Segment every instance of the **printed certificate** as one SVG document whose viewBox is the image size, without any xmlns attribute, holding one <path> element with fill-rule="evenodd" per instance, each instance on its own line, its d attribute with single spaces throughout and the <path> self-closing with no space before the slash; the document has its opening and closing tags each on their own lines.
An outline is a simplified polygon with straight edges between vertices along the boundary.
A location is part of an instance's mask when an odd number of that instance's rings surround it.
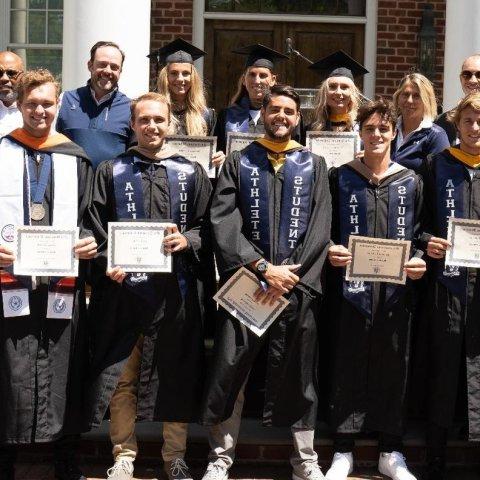
<svg viewBox="0 0 480 480">
<path fill-rule="evenodd" d="M 353 160 L 359 149 L 360 138 L 356 132 L 336 132 L 324 131 L 320 132 L 314 131 L 308 131 L 306 135 L 306 146 L 311 152 L 320 156 L 324 157 L 328 168 L 334 167 L 338 167 Z"/>
<path fill-rule="evenodd" d="M 61 228 L 50 226 L 16 226 L 14 234 L 14 250 L 16 254 L 16 259 L 14 263 L 14 275 L 33 276 L 78 277 L 78 260 L 74 254 L 74 246 L 78 239 L 79 233 L 79 228 Z"/>
<path fill-rule="evenodd" d="M 212 167 L 211 159 L 216 151 L 217 138 L 212 136 L 208 137 L 196 136 L 178 135 L 166 137 L 165 142 L 174 148 L 180 154 L 189 160 L 200 163 L 204 168 L 210 178 L 215 178 L 215 167 Z"/>
<path fill-rule="evenodd" d="M 246 268 L 242 267 L 224 284 L 214 297 L 214 300 L 258 336 L 263 335 L 268 328 L 286 307 L 290 302 L 281 296 L 276 303 L 272 306 L 268 304 L 264 305 L 254 300 L 254 293 L 260 285 L 258 278 Z"/>
<path fill-rule="evenodd" d="M 231 132 L 227 132 L 227 136 L 226 151 L 226 155 L 228 155 L 232 152 L 241 150 L 257 139 L 259 138 L 263 138 L 265 134 L 255 133 Z"/>
<path fill-rule="evenodd" d="M 448 240 L 453 246 L 447 249 L 445 261 L 446 265 L 480 268 L 480 220 L 474 220 L 455 218 L 450 217 L 448 225 Z"/>
<path fill-rule="evenodd" d="M 160 222 L 108 222 L 108 256 L 107 265 L 109 269 L 120 265 L 125 272 L 171 272 L 171 254 L 164 252 L 163 239 L 166 234 L 167 224 Z"/>
<path fill-rule="evenodd" d="M 406 280 L 406 273 L 404 270 L 404 264 L 409 260 L 411 241 L 385 239 L 366 237 L 351 235 L 349 239 L 348 249 L 352 254 L 352 261 L 347 267 L 345 280 L 383 282 L 390 283 L 405 284 Z"/>
</svg>

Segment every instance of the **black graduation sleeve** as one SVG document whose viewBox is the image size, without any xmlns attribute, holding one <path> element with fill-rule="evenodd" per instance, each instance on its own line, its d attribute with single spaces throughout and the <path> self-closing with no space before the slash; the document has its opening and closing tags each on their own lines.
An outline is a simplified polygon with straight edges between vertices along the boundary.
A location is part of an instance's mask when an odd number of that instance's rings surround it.
<svg viewBox="0 0 480 480">
<path fill-rule="evenodd" d="M 222 151 L 226 154 L 226 134 L 225 130 L 226 116 L 226 110 L 224 109 L 219 112 L 219 113 L 216 119 L 213 135 L 217 137 L 217 151 Z"/>
<path fill-rule="evenodd" d="M 311 210 L 308 227 L 306 233 L 302 242 L 297 245 L 289 260 L 289 264 L 301 264 L 300 269 L 295 273 L 300 277 L 299 288 L 305 287 L 309 293 L 318 294 L 322 294 L 322 272 L 324 264 L 330 244 L 330 235 L 332 215 L 332 208 L 327 169 L 326 164 L 323 158 L 313 155 L 316 160 L 315 167 L 315 178 L 312 199 Z"/>
<path fill-rule="evenodd" d="M 243 232 L 243 220 L 238 203 L 239 189 L 238 164 L 240 152 L 232 152 L 225 161 L 218 180 L 211 208 L 211 221 L 218 267 L 221 274 L 225 273 L 260 259 L 262 255 L 256 246 L 246 238 Z"/>
<path fill-rule="evenodd" d="M 422 258 L 424 255 L 424 244 L 422 241 L 421 236 L 424 230 L 424 226 L 426 221 L 425 215 L 424 200 L 424 195 L 423 180 L 421 176 L 417 176 L 417 186 L 415 194 L 415 211 L 414 238 L 412 245 L 411 257 L 417 257 Z"/>
<path fill-rule="evenodd" d="M 420 171 L 420 175 L 422 179 L 423 189 L 423 218 L 421 230 L 418 237 L 418 246 L 426 252 L 427 246 L 430 239 L 436 231 L 436 223 L 434 219 L 436 218 L 436 211 L 434 203 L 436 198 L 436 194 L 434 182 L 434 174 L 432 168 L 432 156 L 430 155 L 425 159 L 423 160 Z"/>
<path fill-rule="evenodd" d="M 79 223 L 79 237 L 84 238 L 93 235 L 92 227 L 88 210 L 92 198 L 93 178 L 94 175 L 92 166 L 90 161 L 79 157 L 77 157 L 77 168 L 79 183 L 78 187 Z"/>
</svg>

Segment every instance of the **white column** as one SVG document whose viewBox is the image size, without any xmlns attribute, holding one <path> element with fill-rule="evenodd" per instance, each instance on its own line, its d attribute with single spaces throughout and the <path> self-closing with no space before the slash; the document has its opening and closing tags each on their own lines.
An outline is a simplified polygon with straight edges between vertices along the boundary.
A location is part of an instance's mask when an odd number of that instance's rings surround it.
<svg viewBox="0 0 480 480">
<path fill-rule="evenodd" d="M 364 95 L 373 100 L 375 96 L 376 72 L 377 40 L 378 0 L 367 0 L 366 5 L 366 12 L 367 22 L 365 28 L 365 59 L 364 64 L 369 73 L 364 76 Z"/>
<path fill-rule="evenodd" d="M 84 85 L 90 76 L 87 67 L 90 48 L 99 40 L 116 42 L 124 52 L 126 56 L 119 84 L 120 90 L 132 98 L 148 91 L 149 83 L 149 62 L 147 57 L 150 47 L 150 34 L 151 0 L 64 0 L 63 40 L 63 57 L 62 72 L 63 90 L 69 90 Z"/>
<path fill-rule="evenodd" d="M 205 0 L 195 0 L 193 3 L 193 20 L 192 39 L 192 43 L 197 47 L 204 50 L 204 34 L 205 30 L 204 26 L 204 22 Z M 203 76 L 204 61 L 203 57 L 194 63 L 196 67 L 200 74 Z"/>
<path fill-rule="evenodd" d="M 477 0 L 447 0 L 446 9 L 445 57 L 444 67 L 443 105 L 445 110 L 453 108 L 459 100 L 464 96 L 460 85 L 459 76 L 463 60 L 467 57 L 473 54 L 480 53 L 480 30 L 478 27 L 480 24 L 480 2 Z"/>
</svg>

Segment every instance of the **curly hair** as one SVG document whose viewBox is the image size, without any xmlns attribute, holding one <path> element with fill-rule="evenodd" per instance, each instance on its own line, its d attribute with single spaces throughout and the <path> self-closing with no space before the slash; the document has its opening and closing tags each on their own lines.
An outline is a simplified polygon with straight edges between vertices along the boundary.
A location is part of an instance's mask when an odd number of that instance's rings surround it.
<svg viewBox="0 0 480 480">
<path fill-rule="evenodd" d="M 28 70 L 20 76 L 16 84 L 17 98 L 18 103 L 22 103 L 25 96 L 33 89 L 45 84 L 49 83 L 53 84 L 55 88 L 56 98 L 58 98 L 60 91 L 60 84 L 49 70 L 40 68 L 38 69 Z"/>
<path fill-rule="evenodd" d="M 357 117 L 356 119 L 361 130 L 364 122 L 369 118 L 376 113 L 380 115 L 383 120 L 387 121 L 391 124 L 393 129 L 395 129 L 397 120 L 397 116 L 394 105 L 391 102 L 380 97 L 380 98 L 374 101 L 369 101 L 361 105 L 358 111 Z"/>
</svg>

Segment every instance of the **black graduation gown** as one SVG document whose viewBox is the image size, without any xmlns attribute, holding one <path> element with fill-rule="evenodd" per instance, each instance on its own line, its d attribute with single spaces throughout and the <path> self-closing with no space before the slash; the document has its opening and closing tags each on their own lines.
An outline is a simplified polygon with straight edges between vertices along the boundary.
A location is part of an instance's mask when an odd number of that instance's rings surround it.
<svg viewBox="0 0 480 480">
<path fill-rule="evenodd" d="M 202 412 L 202 423 L 208 425 L 217 424 L 231 417 L 235 401 L 262 347 L 267 348 L 267 359 L 263 416 L 264 425 L 314 428 L 318 399 L 317 367 L 318 345 L 317 335 L 318 307 L 322 294 L 321 274 L 328 247 L 331 205 L 325 161 L 314 155 L 314 180 L 311 197 L 311 208 L 308 229 L 289 259 L 289 264 L 303 264 L 298 273 L 301 281 L 288 296 L 290 304 L 262 337 L 258 337 L 221 308 L 215 338 L 213 360 L 209 373 Z M 240 152 L 233 152 L 227 159 L 222 169 L 212 203 L 211 215 L 217 263 L 222 283 L 233 274 L 238 268 L 262 257 L 274 259 L 278 248 L 278 232 L 280 213 L 280 202 L 283 183 L 283 166 L 276 175 L 271 165 L 269 173 L 270 246 L 270 252 L 261 252 L 247 236 L 238 202 L 239 188 L 239 164 Z"/>
<path fill-rule="evenodd" d="M 112 281 L 106 275 L 106 247 L 108 222 L 117 220 L 114 194 L 112 161 L 106 161 L 99 166 L 96 173 L 91 208 L 92 221 L 100 252 L 94 263 L 92 292 L 89 311 L 92 335 L 91 339 L 92 365 L 88 398 L 88 417 L 90 425 L 97 426 L 101 423 L 125 364 L 140 334 L 144 336 L 138 395 L 137 416 L 138 420 L 152 420 L 189 422 L 197 420 L 204 375 L 204 338 L 203 334 L 204 296 L 203 278 L 210 274 L 213 267 L 210 252 L 208 210 L 211 193 L 210 181 L 202 167 L 195 163 L 195 195 L 190 227 L 184 234 L 189 242 L 189 249 L 175 256 L 174 265 L 181 261 L 188 270 L 188 292 L 182 300 L 176 273 L 154 275 L 157 306 L 153 307 L 126 286 Z M 141 163 L 144 210 L 147 219 L 171 219 L 169 187 L 166 169 L 146 159 L 148 163 Z"/>
<path fill-rule="evenodd" d="M 480 279 L 476 268 L 467 268 L 466 293 L 466 304 L 462 305 L 459 297 L 455 295 L 436 279 L 437 269 L 441 261 L 432 259 L 432 277 L 429 300 L 430 307 L 428 316 L 429 326 L 429 398 L 428 402 L 429 420 L 442 427 L 451 427 L 455 414 L 457 395 L 460 389 L 462 399 L 466 398 L 468 417 L 469 438 L 480 442 Z M 453 164 L 461 163 L 446 151 L 427 158 L 424 164 L 423 173 L 425 185 L 425 201 L 430 222 L 422 239 L 426 244 L 431 234 L 444 237 L 438 225 L 436 204 L 437 190 L 435 182 L 436 174 L 436 162 L 444 159 Z M 465 166 L 465 180 L 463 184 L 464 218 L 480 220 L 480 170 L 475 171 L 472 179 Z M 466 370 L 466 391 L 462 379 Z"/>
<path fill-rule="evenodd" d="M 172 112 L 177 122 L 177 128 L 176 135 L 188 135 L 186 127 L 186 118 L 185 111 L 180 112 Z M 207 126 L 207 135 L 214 135 L 214 129 L 216 121 L 216 115 L 214 110 L 208 107 L 203 117 L 206 122 Z"/>
<path fill-rule="evenodd" d="M 84 284 L 86 262 L 80 261 L 79 274 L 75 286 L 73 315 L 71 320 L 46 318 L 47 306 L 48 278 L 41 277 L 36 290 L 29 293 L 30 315 L 16 318 L 4 318 L 2 296 L 0 295 L 0 408 L 0 442 L 15 444 L 53 441 L 62 436 L 86 431 L 84 419 L 81 414 L 83 408 L 82 395 L 88 362 L 86 309 Z M 90 200 L 93 175 L 91 164 L 82 148 L 69 141 L 43 151 L 77 156 L 78 196 L 80 238 L 92 235 L 87 223 L 85 214 Z M 32 221 L 32 225 L 51 225 L 53 203 L 53 191 L 50 178 L 43 201 L 46 213 L 41 221 Z"/>
<path fill-rule="evenodd" d="M 372 319 L 368 318 L 342 296 L 344 269 L 332 267 L 328 270 L 328 297 L 331 327 L 333 332 L 330 412 L 332 428 L 339 433 L 354 433 L 363 430 L 377 431 L 397 435 L 402 435 L 403 413 L 407 390 L 413 295 L 411 281 L 407 279 L 407 290 L 390 309 L 385 308 L 385 283 L 374 283 L 372 295 Z M 378 187 L 370 183 L 367 189 L 367 209 L 368 237 L 386 238 L 388 233 L 388 184 L 412 174 L 416 182 L 414 210 L 414 236 L 419 234 L 422 211 L 422 181 L 411 171 L 397 165 L 396 172 L 385 178 Z M 332 169 L 330 175 L 333 211 L 332 216 L 332 239 L 335 244 L 341 244 L 340 235 L 338 169 Z M 422 255 L 412 244 L 412 255 Z"/>
<path fill-rule="evenodd" d="M 227 108 L 232 108 L 232 106 L 220 110 L 216 121 L 213 135 L 217 136 L 217 151 L 221 151 L 226 152 L 227 132 L 226 133 L 227 112 Z M 251 117 L 249 117 L 248 128 L 248 133 L 253 133 L 264 134 L 265 132 L 263 118 L 260 116 L 256 125 Z M 300 142 L 301 137 L 301 133 L 303 129 L 303 121 L 301 116 L 300 121 L 298 126 L 295 129 L 292 139 Z M 241 109 L 240 101 L 234 105 L 234 108 Z"/>
</svg>

